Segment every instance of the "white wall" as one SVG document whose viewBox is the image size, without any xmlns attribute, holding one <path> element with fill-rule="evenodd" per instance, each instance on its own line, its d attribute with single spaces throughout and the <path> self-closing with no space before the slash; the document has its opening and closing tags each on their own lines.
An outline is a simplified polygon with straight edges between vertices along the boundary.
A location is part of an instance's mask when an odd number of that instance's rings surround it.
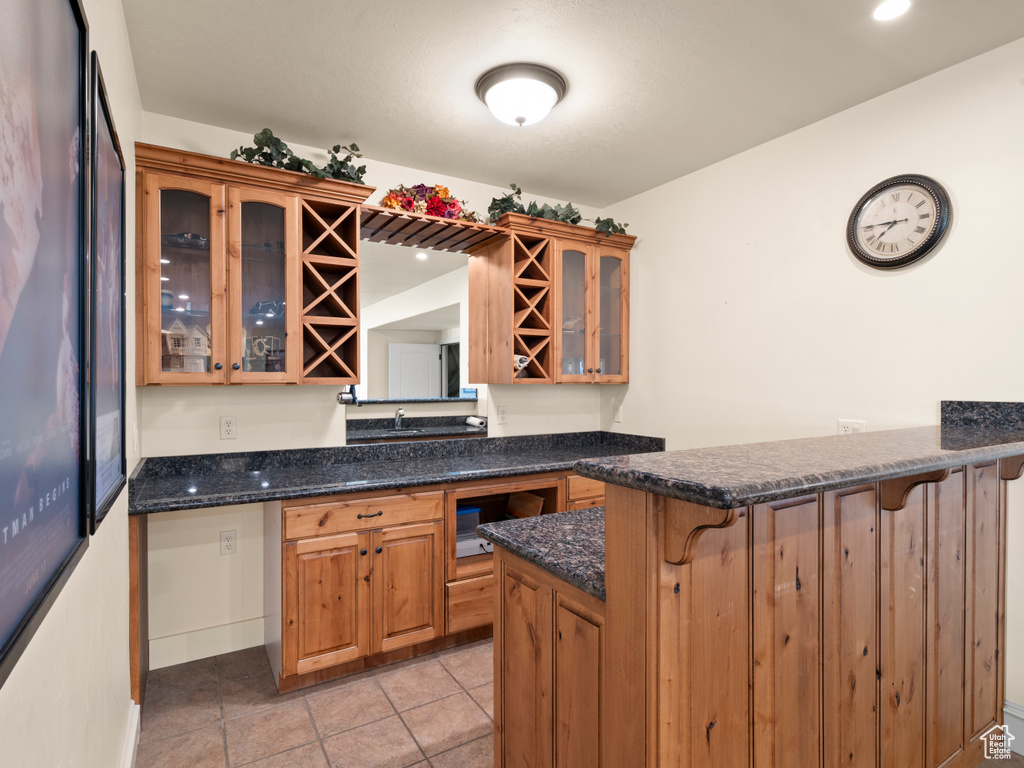
<svg viewBox="0 0 1024 768">
<path fill-rule="evenodd" d="M 128 637 L 127 492 L 121 493 L 87 550 L 0 691 L 0 722 L 2 726 L 2 764 L 13 766 L 117 766 L 130 715 Z M 90 46 L 98 52 L 115 124 L 127 161 L 127 253 L 128 293 L 132 296 L 134 241 L 134 142 L 138 136 L 141 108 L 120 0 L 84 0 Z M 129 381 L 134 378 L 133 313 L 128 312 L 126 369 Z M 127 424 L 131 436 L 135 425 L 135 392 L 128 387 Z M 128 471 L 137 463 L 139 454 L 128 439 Z"/>
<path fill-rule="evenodd" d="M 631 260 L 631 383 L 627 391 L 606 391 L 606 413 L 621 400 L 624 421 L 614 429 L 666 436 L 669 449 L 836 433 L 836 418 L 865 418 L 869 430 L 937 423 L 940 399 L 1024 400 L 1023 310 L 1020 295 L 1024 280 L 1019 221 L 1024 205 L 1024 145 L 1019 136 L 1024 120 L 1024 44 L 1021 40 L 618 204 L 605 211 L 640 236 Z M 936 177 L 952 195 L 953 225 L 943 248 L 915 266 L 889 273 L 863 267 L 847 250 L 843 231 L 852 207 L 868 188 L 891 175 L 911 172 Z M 1009 587 L 1010 626 L 1017 628 L 1008 659 L 1008 698 L 1024 704 L 1024 573 L 1015 564 Z M 1019 493 L 1010 511 L 1011 553 L 1024 550 Z"/>
</svg>

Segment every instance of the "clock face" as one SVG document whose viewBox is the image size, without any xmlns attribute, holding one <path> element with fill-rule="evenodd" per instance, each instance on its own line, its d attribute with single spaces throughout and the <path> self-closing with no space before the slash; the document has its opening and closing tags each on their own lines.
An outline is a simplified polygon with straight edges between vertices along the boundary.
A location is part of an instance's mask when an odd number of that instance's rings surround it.
<svg viewBox="0 0 1024 768">
<path fill-rule="evenodd" d="M 905 266 L 923 257 L 938 244 L 946 230 L 950 216 L 948 196 L 940 185 L 927 177 L 904 175 L 886 180 L 873 188 L 861 198 L 851 215 L 847 229 L 848 242 L 855 256 L 870 266 L 887 269 Z"/>
</svg>

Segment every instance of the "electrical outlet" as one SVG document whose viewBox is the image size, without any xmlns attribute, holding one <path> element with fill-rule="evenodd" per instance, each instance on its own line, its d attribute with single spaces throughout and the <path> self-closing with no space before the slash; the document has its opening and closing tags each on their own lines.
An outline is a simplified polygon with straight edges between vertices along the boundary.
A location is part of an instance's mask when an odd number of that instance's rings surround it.
<svg viewBox="0 0 1024 768">
<path fill-rule="evenodd" d="M 236 439 L 237 435 L 236 426 L 236 417 L 232 416 L 222 416 L 220 419 L 220 439 Z"/>
<path fill-rule="evenodd" d="M 615 408 L 614 412 L 613 421 L 616 423 L 621 423 L 623 419 L 623 413 L 622 415 L 623 408 L 621 404 Z"/>
<path fill-rule="evenodd" d="M 500 425 L 507 425 L 508 421 L 508 406 L 497 406 L 497 423 Z"/>
<path fill-rule="evenodd" d="M 237 551 L 237 533 L 234 529 L 230 531 L 224 531 L 220 533 L 220 555 L 234 555 Z"/>
<path fill-rule="evenodd" d="M 861 433 L 866 431 L 866 420 L 844 419 L 839 419 L 837 433 L 841 435 L 846 434 Z"/>
</svg>

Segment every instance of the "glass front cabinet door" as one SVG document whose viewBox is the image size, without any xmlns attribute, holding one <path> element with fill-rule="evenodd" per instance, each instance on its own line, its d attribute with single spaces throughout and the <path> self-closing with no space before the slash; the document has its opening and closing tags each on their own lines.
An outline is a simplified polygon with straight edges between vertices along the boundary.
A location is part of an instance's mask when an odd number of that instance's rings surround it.
<svg viewBox="0 0 1024 768">
<path fill-rule="evenodd" d="M 271 191 L 232 187 L 228 191 L 229 205 L 228 274 L 229 380 L 233 383 L 288 383 L 298 381 L 300 367 L 298 293 L 300 263 L 295 238 L 298 201 L 297 197 Z"/>
<path fill-rule="evenodd" d="M 271 191 L 235 187 L 199 179 L 146 172 L 143 185 L 143 323 L 138 332 L 144 351 L 143 384 L 289 383 L 299 381 L 299 351 L 291 341 L 298 338 L 298 260 L 296 237 L 297 197 Z"/>
<path fill-rule="evenodd" d="M 558 325 L 556 336 L 558 366 L 555 380 L 564 383 L 615 383 L 628 381 L 628 251 L 597 245 L 560 241 L 558 245 L 557 277 Z"/>
</svg>

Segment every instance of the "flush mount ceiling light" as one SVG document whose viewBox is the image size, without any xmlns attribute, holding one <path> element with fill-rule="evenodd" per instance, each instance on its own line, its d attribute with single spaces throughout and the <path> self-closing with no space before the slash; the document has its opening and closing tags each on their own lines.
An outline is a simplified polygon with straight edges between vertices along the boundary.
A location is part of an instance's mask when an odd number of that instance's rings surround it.
<svg viewBox="0 0 1024 768">
<path fill-rule="evenodd" d="M 894 19 L 902 15 L 911 7 L 911 0 L 886 0 L 877 6 L 872 15 L 875 20 L 882 21 L 886 21 Z"/>
<path fill-rule="evenodd" d="M 499 120 L 510 125 L 530 125 L 543 119 L 564 96 L 567 90 L 566 81 L 557 71 L 543 65 L 528 63 L 514 63 L 496 67 L 486 72 L 477 80 L 475 89 L 478 96 Z"/>
</svg>

